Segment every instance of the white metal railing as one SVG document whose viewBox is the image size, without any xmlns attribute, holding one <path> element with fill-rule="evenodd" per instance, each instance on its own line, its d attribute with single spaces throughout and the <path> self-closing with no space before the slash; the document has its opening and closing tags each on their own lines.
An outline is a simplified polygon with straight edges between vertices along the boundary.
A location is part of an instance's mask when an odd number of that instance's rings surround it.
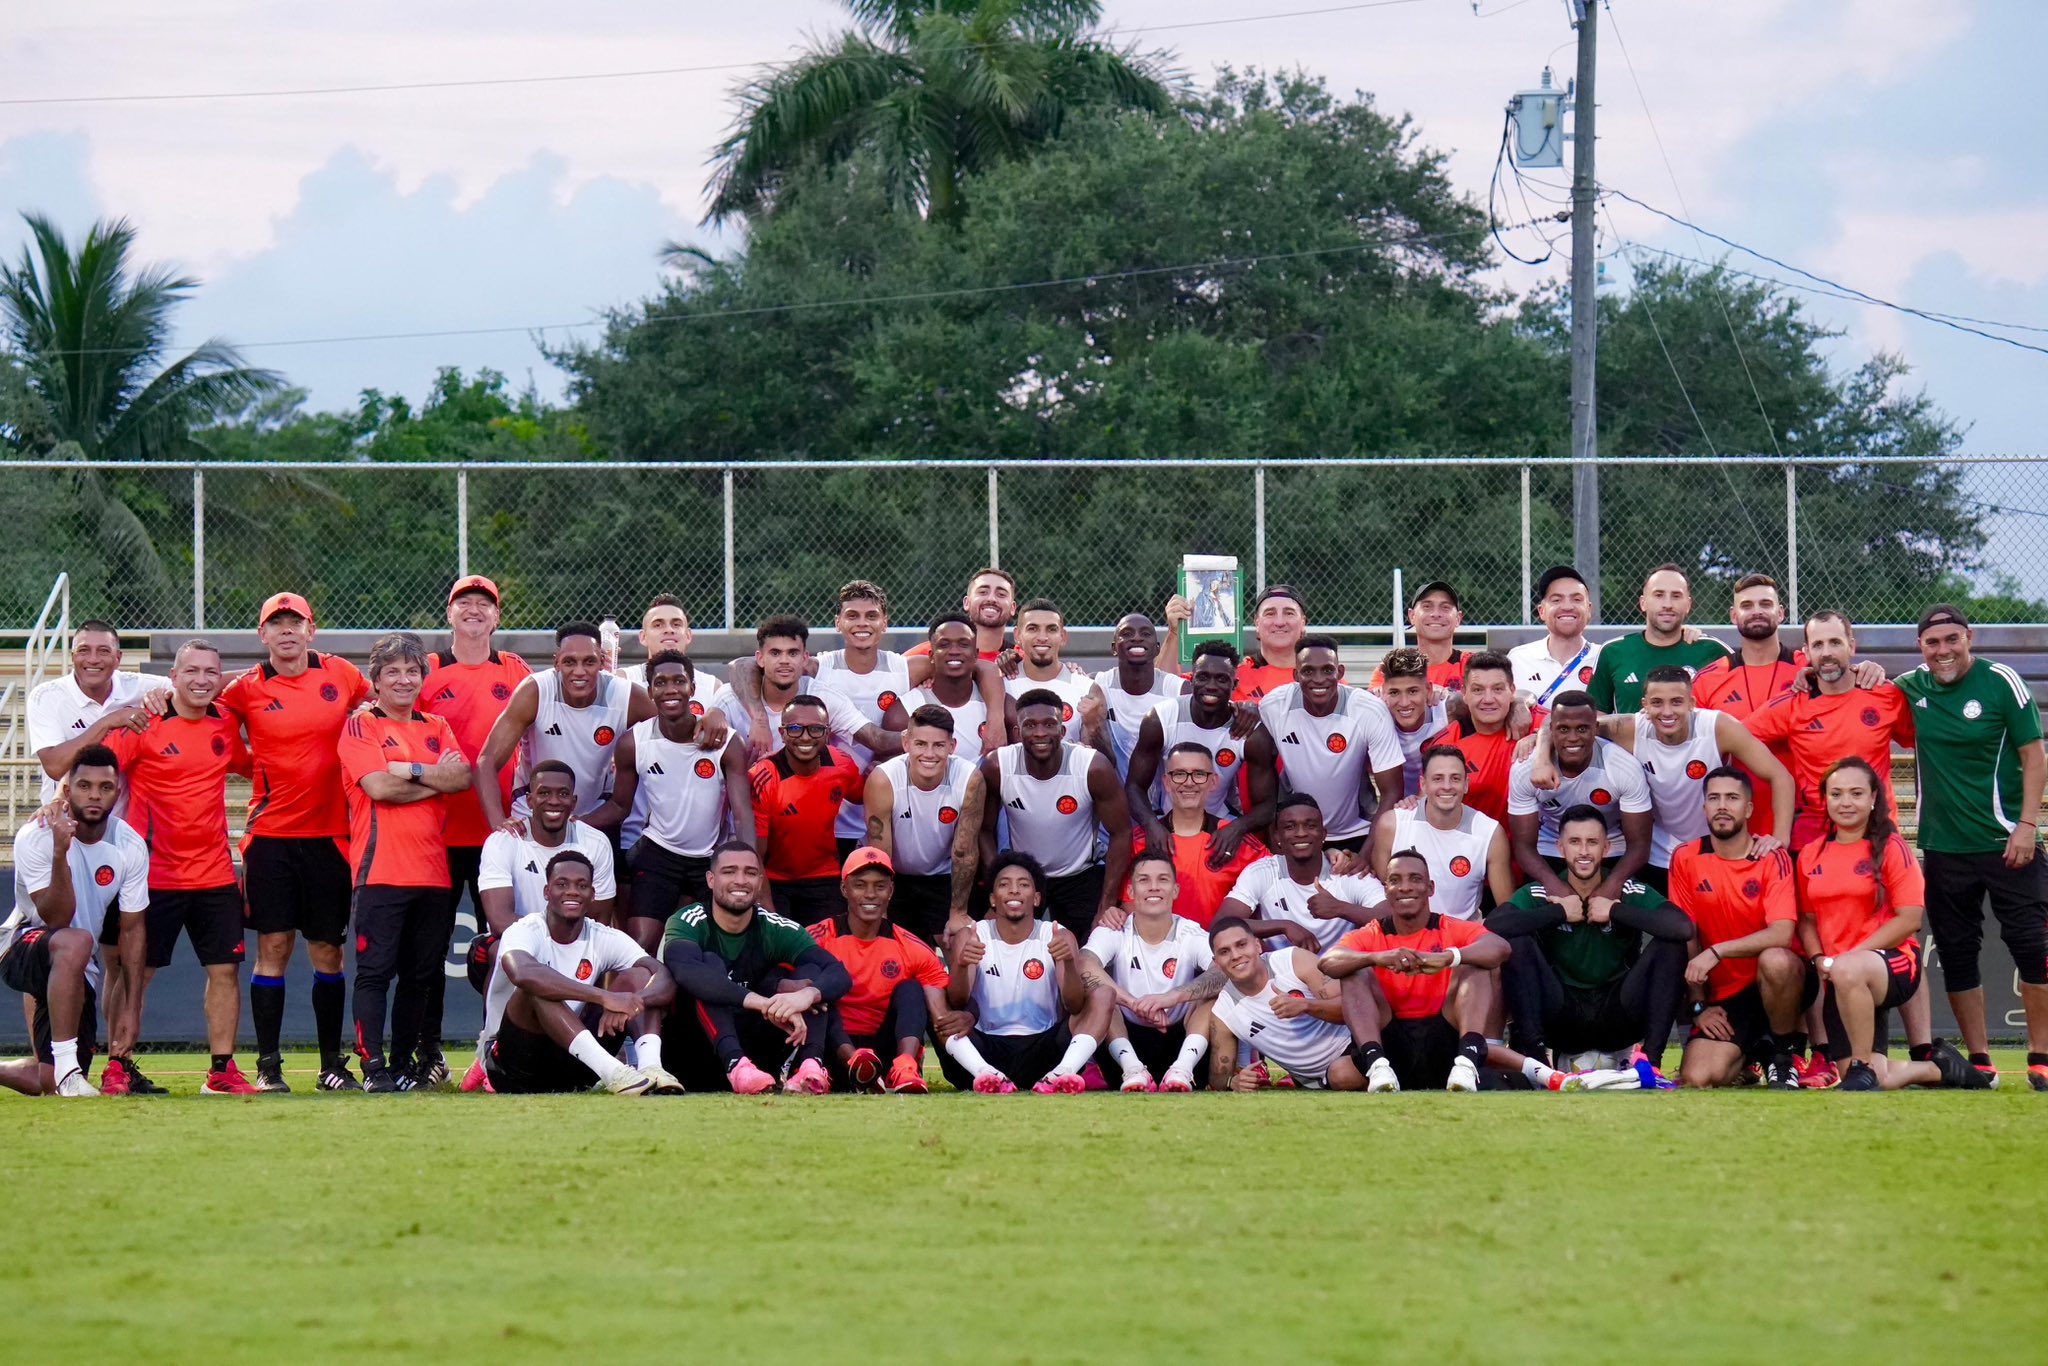
<svg viewBox="0 0 2048 1366">
<path fill-rule="evenodd" d="M 29 694 L 51 674 L 53 661 L 59 669 L 66 667 L 71 648 L 70 578 L 67 572 L 59 574 L 31 631 L 24 652 L 22 677 L 0 692 L 0 718 L 4 718 L 4 730 L 0 730 L 0 775 L 4 775 L 8 813 L 6 830 L 10 832 L 20 824 L 23 806 L 40 804 L 40 772 L 30 748 L 25 713 Z"/>
</svg>

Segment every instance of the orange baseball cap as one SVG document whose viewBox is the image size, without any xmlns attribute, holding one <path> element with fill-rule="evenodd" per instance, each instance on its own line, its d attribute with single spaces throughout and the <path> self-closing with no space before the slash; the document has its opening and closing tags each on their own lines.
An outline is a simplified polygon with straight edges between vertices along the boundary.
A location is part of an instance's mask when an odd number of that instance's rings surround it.
<svg viewBox="0 0 2048 1366">
<path fill-rule="evenodd" d="M 314 621 L 314 614 L 306 598 L 296 593 L 281 592 L 266 598 L 259 611 L 259 626 L 265 623 L 275 615 L 285 612 L 295 613 L 309 622 Z"/>
<path fill-rule="evenodd" d="M 447 600 L 451 604 L 456 598 L 469 591 L 483 591 L 496 603 L 501 603 L 501 595 L 497 585 L 490 578 L 480 575 L 470 575 L 457 580 L 449 592 Z"/>
<path fill-rule="evenodd" d="M 893 874 L 893 861 L 888 853 L 875 846 L 861 846 L 850 852 L 842 866 L 842 877 L 849 877 L 869 867 L 878 867 Z"/>
</svg>

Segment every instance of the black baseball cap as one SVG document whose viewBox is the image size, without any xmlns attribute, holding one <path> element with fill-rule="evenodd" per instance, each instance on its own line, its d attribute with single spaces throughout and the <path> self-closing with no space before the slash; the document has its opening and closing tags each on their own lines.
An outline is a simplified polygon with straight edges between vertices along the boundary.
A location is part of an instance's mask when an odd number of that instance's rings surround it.
<svg viewBox="0 0 2048 1366">
<path fill-rule="evenodd" d="M 1536 583 L 1534 596 L 1537 601 L 1541 601 L 1556 582 L 1568 579 L 1580 583 L 1582 587 L 1587 586 L 1584 576 L 1571 565 L 1555 565 L 1545 570 L 1539 577 Z"/>
<path fill-rule="evenodd" d="M 1455 608 L 1462 610 L 1462 604 L 1456 591 L 1447 581 L 1435 580 L 1425 584 L 1412 596 L 1411 605 L 1419 604 L 1422 599 L 1434 593 L 1440 593 L 1448 597 Z"/>
<path fill-rule="evenodd" d="M 1960 626 L 1967 630 L 1971 628 L 1971 624 L 1959 608 L 1951 604 L 1942 603 L 1931 606 L 1920 619 L 1916 628 L 1916 635 L 1924 633 L 1933 626 L 1951 624 Z"/>
<path fill-rule="evenodd" d="M 1299 591 L 1290 585 L 1282 583 L 1270 585 L 1258 594 L 1254 604 L 1255 610 L 1267 600 L 1275 598 L 1284 598 L 1292 601 L 1306 614 L 1306 605 Z"/>
</svg>

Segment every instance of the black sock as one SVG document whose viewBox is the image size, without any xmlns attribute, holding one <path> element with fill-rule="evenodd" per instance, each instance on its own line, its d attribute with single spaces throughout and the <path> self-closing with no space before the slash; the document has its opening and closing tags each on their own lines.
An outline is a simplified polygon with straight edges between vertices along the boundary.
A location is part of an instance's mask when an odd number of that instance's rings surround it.
<svg viewBox="0 0 2048 1366">
<path fill-rule="evenodd" d="M 2030 1051 L 2025 1055 L 2028 1067 L 2041 1066 L 2048 1066 L 2048 1052 L 2038 1052 Z"/>
<path fill-rule="evenodd" d="M 346 980 L 340 973 L 330 974 L 315 971 L 311 997 L 315 1017 L 317 1044 L 324 1065 L 342 1057 L 342 1025 L 346 1002 Z"/>
<path fill-rule="evenodd" d="M 250 981 L 250 1008 L 260 1058 L 278 1056 L 285 1003 L 285 984 L 282 976 L 254 975 Z"/>
<path fill-rule="evenodd" d="M 1475 1067 L 1484 1067 L 1486 1060 L 1487 1044 L 1483 1033 L 1467 1032 L 1460 1037 L 1460 1051 L 1472 1061 Z"/>
<path fill-rule="evenodd" d="M 217 1072 L 224 1072 L 233 1062 L 233 1054 L 212 1054 L 212 1071 Z"/>
<path fill-rule="evenodd" d="M 1383 1045 L 1377 1042 L 1362 1044 L 1354 1044 L 1350 1050 L 1356 1066 L 1362 1074 L 1376 1061 L 1384 1056 Z"/>
<path fill-rule="evenodd" d="M 1931 1061 L 1934 1051 L 1932 1042 L 1924 1044 L 1913 1044 L 1909 1046 L 1909 1058 L 1913 1061 Z"/>
<path fill-rule="evenodd" d="M 1993 1064 L 1989 1054 L 1985 1052 L 1972 1052 L 1967 1056 L 1972 1065 L 1982 1068 L 1988 1068 Z"/>
<path fill-rule="evenodd" d="M 1794 1030 L 1781 1036 L 1785 1049 L 1795 1055 L 1802 1058 L 1809 1052 L 1809 1036 L 1804 1030 Z"/>
</svg>

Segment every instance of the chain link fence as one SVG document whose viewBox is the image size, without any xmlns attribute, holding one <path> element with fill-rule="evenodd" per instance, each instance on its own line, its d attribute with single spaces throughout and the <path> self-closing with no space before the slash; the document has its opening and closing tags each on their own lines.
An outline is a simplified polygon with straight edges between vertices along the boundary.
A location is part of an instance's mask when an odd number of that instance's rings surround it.
<svg viewBox="0 0 2048 1366">
<path fill-rule="evenodd" d="M 1286 581 L 1303 592 L 1319 625 L 1382 625 L 1394 614 L 1393 575 L 1456 582 L 1471 625 L 1526 623 L 1532 577 L 1573 557 L 1572 466 L 1567 460 L 1329 460 L 1315 461 L 1161 461 L 461 464 L 0 464 L 0 620 L 27 623 L 60 570 L 72 574 L 75 617 L 106 616 L 127 629 L 244 628 L 265 595 L 286 587 L 307 594 L 330 628 L 439 627 L 447 585 L 460 572 L 488 573 L 504 588 L 506 625 L 525 629 L 609 613 L 629 622 L 656 592 L 677 595 L 700 625 L 749 625 L 773 611 L 829 620 L 834 588 L 857 576 L 884 584 L 898 623 L 920 622 L 955 605 L 972 570 L 994 562 L 1016 574 L 1027 597 L 1052 597 L 1075 624 L 1107 624 L 1129 610 L 1157 611 L 1185 553 L 1237 555 L 1251 585 Z M 1616 460 L 1600 462 L 1604 616 L 1631 622 L 1641 577 L 1666 561 L 1693 571 L 1697 621 L 1722 619 L 1734 579 L 1756 569 L 1778 577 L 1795 608 L 1841 607 L 1862 623 L 1910 621 L 1934 599 L 1967 601 L 1984 622 L 2048 622 L 2048 456 L 1941 461 Z"/>
</svg>

